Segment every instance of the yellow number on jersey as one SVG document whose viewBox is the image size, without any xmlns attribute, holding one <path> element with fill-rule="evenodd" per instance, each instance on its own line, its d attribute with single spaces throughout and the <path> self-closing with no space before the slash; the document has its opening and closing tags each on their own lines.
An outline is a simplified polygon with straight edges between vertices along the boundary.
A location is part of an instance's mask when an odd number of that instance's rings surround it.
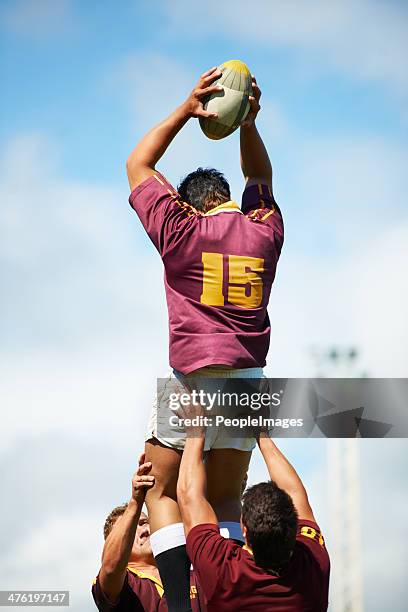
<svg viewBox="0 0 408 612">
<path fill-rule="evenodd" d="M 228 302 L 242 308 L 256 308 L 262 303 L 263 289 L 263 282 L 260 275 L 264 270 L 264 259 L 251 257 L 230 255 L 228 257 Z M 219 253 L 214 253 L 202 252 L 202 261 L 204 269 L 203 274 L 203 288 L 200 300 L 201 303 L 213 306 L 223 306 L 225 303 L 225 298 L 223 294 L 223 255 Z"/>
<path fill-rule="evenodd" d="M 324 538 L 322 534 L 314 529 L 314 528 L 307 526 L 302 526 L 300 532 L 300 534 L 311 539 L 314 539 L 318 541 L 321 546 L 323 546 L 325 542 L 324 543 Z"/>
<path fill-rule="evenodd" d="M 264 272 L 264 259 L 259 258 L 229 255 L 229 276 L 228 301 L 233 304 L 245 308 L 256 308 L 262 303 L 263 289 L 263 282 L 260 273 Z M 249 285 L 249 294 L 246 293 Z"/>
<path fill-rule="evenodd" d="M 200 300 L 201 303 L 213 306 L 224 306 L 224 297 L 222 292 L 223 286 L 223 255 L 218 253 L 214 253 L 202 252 L 202 262 L 204 267 L 203 278 L 203 288 Z"/>
</svg>

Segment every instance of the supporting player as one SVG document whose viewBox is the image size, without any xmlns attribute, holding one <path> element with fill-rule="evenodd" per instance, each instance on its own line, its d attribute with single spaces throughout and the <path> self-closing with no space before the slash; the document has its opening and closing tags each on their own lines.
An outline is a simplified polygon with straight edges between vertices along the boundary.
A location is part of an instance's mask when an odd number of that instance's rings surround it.
<svg viewBox="0 0 408 612">
<path fill-rule="evenodd" d="M 150 529 L 148 516 L 142 512 L 146 491 L 154 485 L 154 478 L 151 474 L 151 464 L 146 462 L 143 454 L 139 461 L 139 467 L 132 480 L 132 495 L 129 502 L 112 510 L 105 522 L 104 529 L 105 546 L 103 552 L 101 569 L 91 589 L 96 605 L 101 612 L 114 612 L 157 611 L 167 612 L 168 609 L 161 580 L 153 554 L 150 541 Z M 203 605 L 199 603 L 198 584 L 192 571 L 190 593 L 192 609 L 196 611 L 203 610 Z"/>
<path fill-rule="evenodd" d="M 190 118 L 210 115 L 203 108 L 203 99 L 209 94 L 220 89 L 212 83 L 221 73 L 215 68 L 203 74 L 188 99 L 167 118 L 144 136 L 128 159 L 127 170 L 131 191 L 130 202 L 163 260 L 170 333 L 170 364 L 176 377 L 186 386 L 191 377 L 260 378 L 269 346 L 270 330 L 267 306 L 283 241 L 283 220 L 272 193 L 272 168 L 266 149 L 255 125 L 261 93 L 254 78 L 252 84 L 254 96 L 250 98 L 251 110 L 240 134 L 241 166 L 246 182 L 241 208 L 232 200 L 228 183 L 221 173 L 213 169 L 199 169 L 185 177 L 177 191 L 156 169 L 156 165 L 176 135 Z M 152 413 L 146 438 L 146 457 L 153 462 L 156 484 L 146 497 L 152 529 L 152 546 L 164 585 L 170 610 L 188 610 L 190 605 L 188 594 L 189 564 L 185 549 L 185 539 L 176 497 L 176 484 L 184 439 L 177 429 L 166 435 L 159 430 L 157 408 Z M 254 439 L 225 439 L 214 437 L 206 442 L 206 450 L 212 449 L 208 462 L 208 493 L 221 521 L 227 521 L 227 536 L 234 538 L 242 537 L 239 524 L 241 486 L 255 443 Z"/>
<path fill-rule="evenodd" d="M 203 463 L 205 434 L 195 432 L 187 438 L 180 468 L 177 492 L 187 540 L 187 550 L 207 602 L 207 611 L 212 612 L 234 612 L 238 610 L 284 610 L 288 612 L 322 612 L 327 610 L 330 563 L 323 537 L 313 515 L 304 486 L 295 470 L 266 433 L 261 435 L 258 440 L 259 447 L 267 466 L 271 481 L 258 484 L 249 488 L 244 495 L 241 519 L 246 545 L 242 547 L 220 535 L 216 514 L 206 497 L 206 475 Z"/>
</svg>

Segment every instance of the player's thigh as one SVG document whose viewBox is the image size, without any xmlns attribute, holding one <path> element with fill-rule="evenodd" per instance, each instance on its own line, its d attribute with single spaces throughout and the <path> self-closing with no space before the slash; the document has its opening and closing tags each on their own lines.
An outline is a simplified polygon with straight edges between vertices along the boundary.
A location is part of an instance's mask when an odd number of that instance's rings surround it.
<svg viewBox="0 0 408 612">
<path fill-rule="evenodd" d="M 176 500 L 176 492 L 179 469 L 181 459 L 182 451 L 168 447 L 155 438 L 152 438 L 145 443 L 145 449 L 146 461 L 152 462 L 152 469 L 151 473 L 155 478 L 155 485 L 150 492 L 155 496 L 166 496 Z"/>
<path fill-rule="evenodd" d="M 220 500 L 231 498 L 239 499 L 241 496 L 243 483 L 247 473 L 252 452 L 226 448 L 225 449 L 211 449 L 208 453 L 206 458 L 207 480 L 207 486 L 208 496 L 214 503 Z"/>
</svg>

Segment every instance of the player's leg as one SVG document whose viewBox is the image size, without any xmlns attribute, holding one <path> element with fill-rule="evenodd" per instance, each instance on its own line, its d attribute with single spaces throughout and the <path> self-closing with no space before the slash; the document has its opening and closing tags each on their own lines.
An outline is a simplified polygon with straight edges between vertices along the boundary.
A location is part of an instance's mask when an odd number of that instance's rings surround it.
<svg viewBox="0 0 408 612">
<path fill-rule="evenodd" d="M 207 471 L 207 493 L 209 501 L 216 513 L 223 537 L 244 541 L 240 524 L 242 487 L 248 468 L 252 452 L 256 445 L 255 439 L 251 437 L 232 437 L 229 431 L 223 426 L 213 426 L 207 433 L 207 437 L 209 453 L 206 459 Z M 240 393 L 242 389 L 243 380 L 249 380 L 244 385 L 245 392 L 258 392 L 263 373 L 261 368 L 233 369 L 222 366 L 208 366 L 191 373 L 186 377 L 192 387 L 210 394 L 217 394 L 221 391 Z M 236 416 L 237 407 L 222 404 L 215 407 L 215 414 L 221 414 L 232 417 Z"/>
<path fill-rule="evenodd" d="M 243 486 L 247 473 L 251 456 L 251 451 L 240 450 L 233 448 L 212 448 L 206 457 L 207 477 L 207 492 L 209 501 L 216 513 L 221 529 L 228 529 L 228 533 L 222 534 L 233 539 L 242 539 L 240 523 L 241 509 L 241 499 Z"/>
<path fill-rule="evenodd" d="M 184 529 L 177 503 L 176 492 L 178 474 L 181 457 L 181 451 L 164 445 L 155 438 L 151 438 L 145 445 L 146 460 L 152 463 L 152 473 L 155 477 L 155 486 L 149 490 L 146 496 L 146 503 L 148 510 L 151 533 L 150 539 L 154 556 L 159 570 L 165 593 L 169 611 L 184 612 L 191 610 L 190 589 L 190 563 L 186 551 Z"/>
<path fill-rule="evenodd" d="M 151 534 L 170 524 L 176 523 L 181 521 L 176 495 L 177 480 L 182 451 L 177 449 L 168 447 L 163 444 L 156 438 L 152 438 L 146 442 L 145 447 L 146 461 L 152 462 L 152 469 L 151 473 L 155 478 L 155 486 L 147 491 L 146 502 L 149 512 L 149 518 Z"/>
</svg>

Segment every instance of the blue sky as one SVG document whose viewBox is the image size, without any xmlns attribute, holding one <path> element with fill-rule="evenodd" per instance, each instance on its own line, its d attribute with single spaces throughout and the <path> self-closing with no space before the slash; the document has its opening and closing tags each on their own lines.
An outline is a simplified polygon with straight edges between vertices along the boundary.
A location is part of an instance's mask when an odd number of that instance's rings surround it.
<svg viewBox="0 0 408 612">
<path fill-rule="evenodd" d="M 316 370 L 309 350 L 356 345 L 362 354 L 357 368 L 382 377 L 408 376 L 408 274 L 408 221 L 406 192 L 408 75 L 406 69 L 408 12 L 406 3 L 369 0 L 257 1 L 207 1 L 205 9 L 182 0 L 170 2 L 43 0 L 3 0 L 0 8 L 2 111 L 0 130 L 0 258 L 2 271 L 1 338 L 3 424 L 7 432 L 0 446 L 3 485 L 11 499 L 3 524 L 10 552 L 0 560 L 2 588 L 55 586 L 73 589 L 73 611 L 93 609 L 86 589 L 98 566 L 101 543 L 99 525 L 112 506 L 126 499 L 157 377 L 167 369 L 167 323 L 160 261 L 127 203 L 126 157 L 144 131 L 168 114 L 187 94 L 202 71 L 227 59 L 242 58 L 256 75 L 263 93 L 259 125 L 274 164 L 274 192 L 285 216 L 286 240 L 271 300 L 272 340 L 266 373 L 277 376 L 309 376 Z M 365 594 L 367 611 L 384 610 L 393 591 L 392 610 L 402 610 L 403 579 L 397 571 L 384 573 L 384 558 L 403 568 L 406 561 L 401 524 L 408 495 L 400 470 L 408 450 L 404 440 L 362 442 L 361 461 Z M 176 140 L 159 167 L 173 183 L 197 165 L 212 165 L 225 171 L 237 200 L 242 189 L 237 134 L 219 143 L 206 140 L 196 123 L 191 122 Z M 284 445 L 305 479 L 329 540 L 330 532 L 326 488 L 326 441 L 287 441 Z M 386 516 L 399 534 L 392 545 L 377 530 Z M 26 502 L 22 482 L 29 473 L 30 518 L 20 511 Z M 266 476 L 259 459 L 255 457 L 250 477 L 253 482 Z M 33 569 L 21 586 L 21 563 Z M 386 583 L 380 592 L 375 577 L 380 570 Z"/>
<path fill-rule="evenodd" d="M 176 91 L 179 80 L 177 65 L 195 75 L 228 57 L 242 57 L 257 75 L 266 97 L 283 109 L 298 133 L 306 138 L 329 132 L 332 137 L 358 133 L 362 136 L 380 133 L 403 145 L 407 134 L 407 122 L 404 113 L 406 90 L 398 82 L 389 84 L 384 76 L 359 78 L 345 69 L 334 71 L 326 49 L 312 48 L 306 54 L 288 44 L 280 45 L 273 42 L 273 30 L 261 53 L 254 23 L 254 32 L 247 36 L 234 36 L 235 29 L 233 24 L 230 33 L 226 24 L 212 32 L 210 22 L 198 33 L 192 28 L 187 32 L 182 27 L 182 3 L 176 3 L 180 27 L 168 27 L 170 9 L 165 7 L 166 3 L 122 2 L 120 10 L 112 2 L 49 2 L 39 0 L 35 2 L 4 2 L 2 9 L 2 78 L 4 85 L 4 103 L 12 112 L 2 126 L 2 136 L 7 138 L 17 131 L 45 130 L 57 139 L 63 149 L 64 167 L 74 177 L 121 181 L 123 166 L 118 163 L 138 136 L 129 129 L 129 109 L 126 105 L 126 84 L 118 77 L 124 58 L 131 53 L 164 56 L 174 61 L 173 86 Z M 133 84 L 141 98 L 148 101 L 149 93 L 143 88 L 143 78 L 138 77 Z M 408 19 L 397 3 L 388 3 L 402 13 L 401 19 Z M 374 12 L 376 3 L 368 3 L 368 7 Z M 349 32 L 345 28 L 340 34 L 346 38 Z M 102 154 L 95 161 L 95 150 Z M 275 16 L 271 8 L 269 20 Z M 180 90 L 178 98 L 187 92 Z M 47 12 L 48 21 L 41 16 Z M 29 10 L 26 4 L 37 8 Z"/>
</svg>

